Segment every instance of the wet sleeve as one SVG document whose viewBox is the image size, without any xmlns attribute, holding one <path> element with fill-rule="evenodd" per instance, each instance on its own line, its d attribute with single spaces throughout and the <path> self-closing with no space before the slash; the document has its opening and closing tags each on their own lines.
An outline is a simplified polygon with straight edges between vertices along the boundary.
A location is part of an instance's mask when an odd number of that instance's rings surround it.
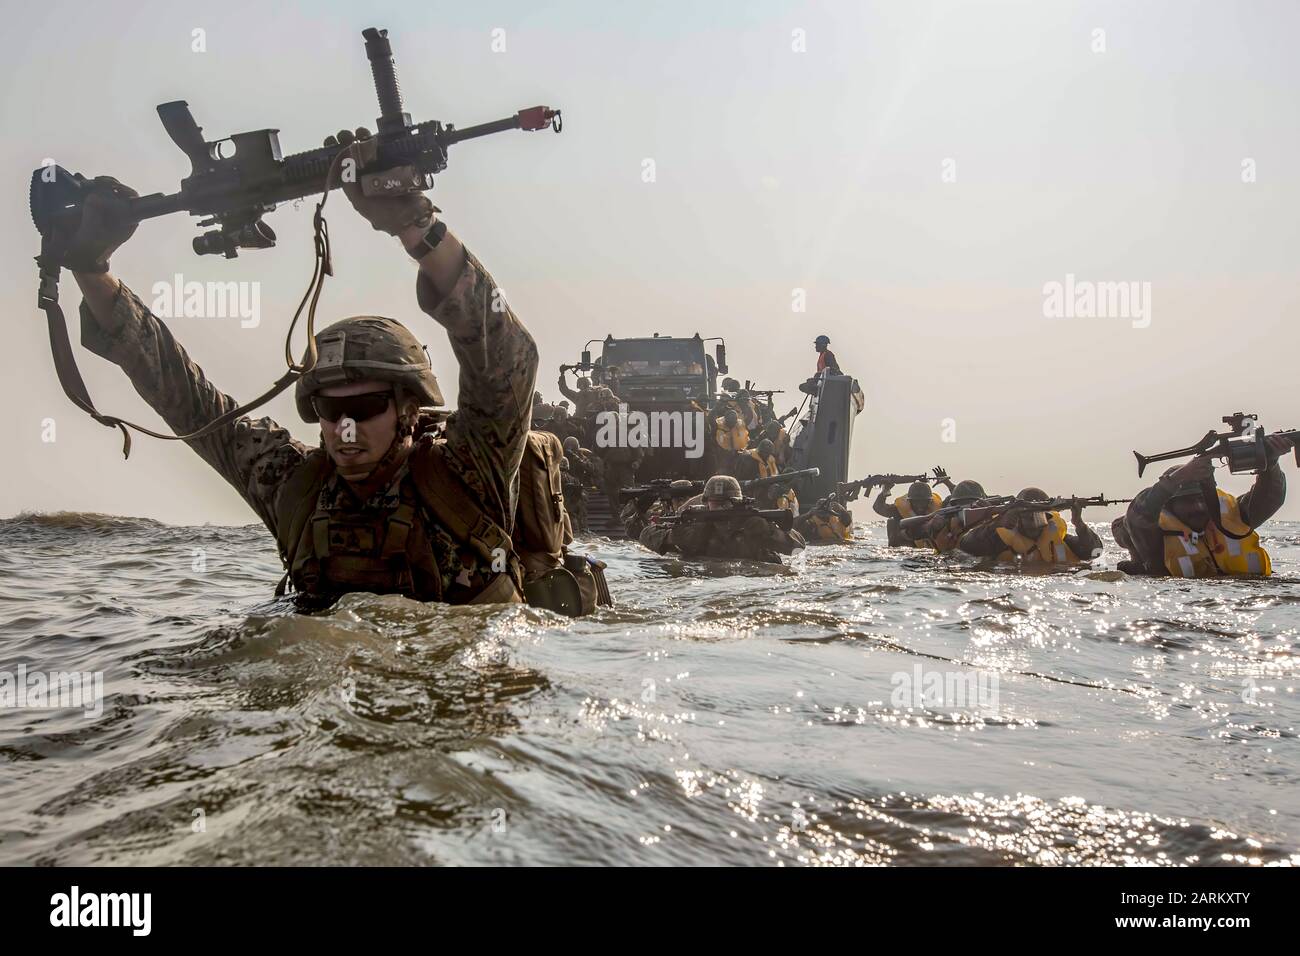
<svg viewBox="0 0 1300 956">
<path fill-rule="evenodd" d="M 1085 523 L 1080 528 L 1076 528 L 1077 534 L 1067 534 L 1065 538 L 1065 545 L 1077 556 L 1083 560 L 1090 560 L 1095 556 L 1100 556 L 1103 550 L 1103 544 L 1100 538 L 1093 529 Z"/>
<path fill-rule="evenodd" d="M 1255 529 L 1275 514 L 1285 501 L 1286 481 L 1279 461 L 1275 461 L 1269 468 L 1257 476 L 1251 490 L 1239 498 L 1238 505 L 1243 522 Z"/>
<path fill-rule="evenodd" d="M 108 333 L 97 323 L 84 299 L 80 310 L 82 343 L 89 351 L 121 367 L 141 396 L 175 434 L 188 434 L 237 406 L 238 402 L 215 387 L 160 320 L 123 284 L 113 307 L 116 332 Z M 303 460 L 309 450 L 268 417 L 253 420 L 246 416 L 200 439 L 186 441 L 189 446 L 235 488 L 274 534 L 274 496 L 287 475 Z"/>
<path fill-rule="evenodd" d="M 997 522 L 991 521 L 967 531 L 961 536 L 958 546 L 962 551 L 978 557 L 996 557 L 1008 548 L 997 533 Z"/>
<path fill-rule="evenodd" d="M 901 518 L 901 514 L 896 506 L 890 502 L 888 496 L 891 493 L 887 490 L 882 490 L 873 503 L 873 511 L 877 514 L 889 518 Z"/>
<path fill-rule="evenodd" d="M 454 288 L 442 299 L 423 272 L 417 280 L 417 298 L 422 309 L 445 328 L 460 369 L 458 409 L 447 426 L 448 448 L 461 460 L 473 490 L 479 493 L 487 513 L 506 530 L 512 528 L 517 498 L 517 476 L 532 415 L 532 401 L 539 356 L 534 340 L 507 304 L 502 291 L 477 259 L 466 249 L 466 261 Z"/>
<path fill-rule="evenodd" d="M 564 396 L 576 403 L 580 397 L 580 393 L 572 387 L 568 386 L 563 375 L 561 375 L 558 384 L 559 389 Z"/>
<path fill-rule="evenodd" d="M 1164 535 L 1159 526 L 1159 515 L 1176 491 L 1177 483 L 1163 477 L 1155 485 L 1138 493 L 1126 512 L 1125 521 L 1132 543 L 1131 552 L 1150 574 L 1164 574 Z"/>
</svg>

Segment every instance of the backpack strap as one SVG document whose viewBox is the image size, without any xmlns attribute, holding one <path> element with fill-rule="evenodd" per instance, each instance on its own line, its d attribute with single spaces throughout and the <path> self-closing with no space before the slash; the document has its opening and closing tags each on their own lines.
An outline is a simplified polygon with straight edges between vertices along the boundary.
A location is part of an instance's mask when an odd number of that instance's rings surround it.
<svg viewBox="0 0 1300 956">
<path fill-rule="evenodd" d="M 439 444 L 430 443 L 417 449 L 410 459 L 410 472 L 420 499 L 439 523 L 457 540 L 467 545 L 490 567 L 504 554 L 507 572 L 519 595 L 523 594 L 523 576 L 521 564 L 510 535 L 486 513 L 462 480 L 449 466 Z"/>
</svg>

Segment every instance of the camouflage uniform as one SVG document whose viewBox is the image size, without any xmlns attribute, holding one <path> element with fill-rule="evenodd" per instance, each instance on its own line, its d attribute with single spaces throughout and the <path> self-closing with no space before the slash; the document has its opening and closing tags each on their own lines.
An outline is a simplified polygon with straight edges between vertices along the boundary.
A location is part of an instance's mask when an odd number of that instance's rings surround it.
<svg viewBox="0 0 1300 956">
<path fill-rule="evenodd" d="M 640 538 L 642 545 L 662 554 L 674 551 L 687 558 L 708 558 L 726 560 L 746 560 L 779 563 L 781 554 L 790 554 L 806 545 L 803 539 L 797 532 L 786 532 L 774 523 L 751 513 L 741 512 L 729 521 L 691 521 L 685 508 L 671 525 L 651 524 L 646 527 Z"/>
<path fill-rule="evenodd" d="M 587 520 L 586 497 L 586 490 L 582 483 L 574 473 L 571 460 L 568 465 L 562 472 L 562 478 L 563 496 L 566 509 L 572 520 L 574 534 L 584 534 L 588 532 L 589 528 Z"/>
<path fill-rule="evenodd" d="M 531 418 L 537 351 L 533 339 L 509 309 L 493 311 L 495 282 L 475 257 L 466 250 L 466 262 L 453 290 L 442 300 L 427 277 L 419 273 L 416 290 L 419 307 L 445 327 L 460 368 L 459 408 L 446 422 L 445 439 L 421 437 L 410 455 L 438 455 L 474 496 L 487 516 L 508 531 L 513 527 L 517 496 L 517 476 Z M 122 367 L 143 399 L 180 435 L 195 430 L 238 404 L 211 384 L 166 327 L 124 284 L 113 307 L 113 333 L 106 332 L 94 319 L 85 301 L 81 306 L 82 342 L 90 351 Z M 215 433 L 187 443 L 240 493 L 274 536 L 278 534 L 277 494 L 312 451 L 269 418 L 242 418 Z M 441 580 L 432 582 L 442 600 L 457 604 L 469 600 L 494 575 L 479 556 L 464 548 L 421 507 L 416 531 L 426 539 Z M 321 485 L 318 507 L 341 517 L 390 512 L 412 496 L 404 481 L 408 470 L 402 466 L 389 489 L 358 502 L 346 482 L 333 475 Z"/>
</svg>

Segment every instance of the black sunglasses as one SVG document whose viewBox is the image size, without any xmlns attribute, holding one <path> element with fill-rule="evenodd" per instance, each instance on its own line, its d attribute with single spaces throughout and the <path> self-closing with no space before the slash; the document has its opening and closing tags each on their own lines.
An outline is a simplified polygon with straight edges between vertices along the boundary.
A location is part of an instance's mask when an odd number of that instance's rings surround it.
<svg viewBox="0 0 1300 956">
<path fill-rule="evenodd" d="M 356 422 L 362 422 L 378 416 L 387 410 L 389 402 L 394 396 L 393 391 L 382 391 L 343 396 L 327 396 L 319 394 L 312 396 L 312 406 L 320 420 L 333 423 L 347 417 Z"/>
</svg>

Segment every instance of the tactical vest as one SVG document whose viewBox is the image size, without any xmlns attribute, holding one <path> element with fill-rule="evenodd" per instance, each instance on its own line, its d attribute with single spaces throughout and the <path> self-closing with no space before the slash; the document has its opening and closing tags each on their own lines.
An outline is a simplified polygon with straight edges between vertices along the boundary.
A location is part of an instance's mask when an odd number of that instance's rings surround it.
<svg viewBox="0 0 1300 956">
<path fill-rule="evenodd" d="M 1194 532 L 1168 510 L 1162 510 L 1159 516 L 1159 525 L 1164 535 L 1164 559 L 1166 570 L 1171 576 L 1193 578 L 1227 575 L 1240 576 L 1271 576 L 1271 560 L 1267 552 L 1261 547 L 1258 534 L 1241 520 L 1237 498 L 1217 488 L 1220 511 L 1219 520 L 1208 522 L 1204 532 Z"/>
<path fill-rule="evenodd" d="M 1075 554 L 1065 542 L 1067 531 L 1066 523 L 1059 513 L 1051 512 L 1048 516 L 1048 522 L 1036 540 L 1021 534 L 1018 530 L 1001 527 L 995 529 L 998 536 L 1009 548 L 998 556 L 1000 561 L 1014 561 L 1018 559 L 1026 563 L 1063 564 L 1079 563 L 1085 559 Z"/>
<path fill-rule="evenodd" d="M 398 507 L 384 512 L 347 514 L 324 509 L 320 492 L 335 468 L 323 449 L 313 449 L 278 491 L 275 504 L 277 541 L 286 573 L 275 593 L 282 596 L 288 583 L 305 598 L 328 599 L 352 591 L 402 594 L 420 601 L 454 601 L 458 603 L 521 603 L 524 576 L 510 535 L 490 518 L 461 479 L 452 472 L 437 443 L 427 440 L 418 442 L 394 478 Z M 422 510 L 477 561 L 488 582 L 475 590 L 457 591 L 446 586 L 418 513 Z"/>
</svg>

